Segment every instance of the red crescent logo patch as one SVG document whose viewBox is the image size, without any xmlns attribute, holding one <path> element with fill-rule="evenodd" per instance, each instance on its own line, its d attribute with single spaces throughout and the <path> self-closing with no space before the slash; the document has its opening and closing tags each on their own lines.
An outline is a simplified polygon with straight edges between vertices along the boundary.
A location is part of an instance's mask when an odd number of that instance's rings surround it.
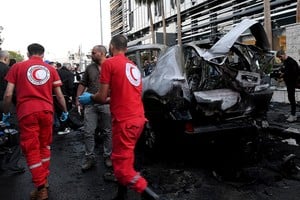
<svg viewBox="0 0 300 200">
<path fill-rule="evenodd" d="M 34 85 L 42 85 L 46 83 L 49 79 L 50 77 L 50 72 L 48 68 L 44 66 L 40 65 L 32 65 L 27 71 L 27 77 L 30 82 Z"/>
<path fill-rule="evenodd" d="M 127 63 L 126 66 L 126 76 L 130 83 L 135 86 L 139 86 L 141 83 L 141 73 L 137 66 L 130 63 Z"/>
</svg>

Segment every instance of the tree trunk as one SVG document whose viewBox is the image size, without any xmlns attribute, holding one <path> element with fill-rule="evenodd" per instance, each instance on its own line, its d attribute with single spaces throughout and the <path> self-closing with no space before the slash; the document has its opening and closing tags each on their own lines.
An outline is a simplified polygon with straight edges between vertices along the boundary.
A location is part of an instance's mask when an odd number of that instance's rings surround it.
<svg viewBox="0 0 300 200">
<path fill-rule="evenodd" d="M 181 7 L 180 9 L 181 4 L 180 0 L 176 0 L 177 10 L 177 29 L 178 45 L 181 46 L 182 46 L 182 42 L 181 27 Z"/>
<path fill-rule="evenodd" d="M 166 24 L 165 14 L 164 5 L 164 0 L 161 1 L 162 16 L 163 33 L 163 44 L 166 45 L 167 45 L 167 41 Z"/>
<path fill-rule="evenodd" d="M 297 4 L 296 17 L 296 22 L 299 23 L 300 23 L 300 0 L 297 0 Z"/>
<path fill-rule="evenodd" d="M 150 30 L 152 38 L 152 44 L 154 44 L 156 42 L 155 39 L 154 27 L 152 14 L 151 5 L 148 5 L 148 10 L 150 22 Z"/>
<path fill-rule="evenodd" d="M 273 39 L 272 34 L 271 17 L 270 12 L 270 0 L 264 0 L 264 27 L 267 35 L 268 41 L 269 39 L 270 48 L 272 49 L 273 47 L 272 43 Z"/>
</svg>

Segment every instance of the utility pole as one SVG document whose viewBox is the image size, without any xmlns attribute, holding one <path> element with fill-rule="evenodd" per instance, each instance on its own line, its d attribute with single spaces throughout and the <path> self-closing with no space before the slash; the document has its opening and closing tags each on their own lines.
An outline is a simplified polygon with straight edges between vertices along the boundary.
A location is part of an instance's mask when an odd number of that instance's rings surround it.
<svg viewBox="0 0 300 200">
<path fill-rule="evenodd" d="M 103 30 L 102 23 L 103 25 L 102 18 L 102 5 L 101 0 L 99 0 L 100 4 L 100 28 L 101 42 L 100 40 L 101 44 L 102 46 L 103 44 Z"/>
</svg>

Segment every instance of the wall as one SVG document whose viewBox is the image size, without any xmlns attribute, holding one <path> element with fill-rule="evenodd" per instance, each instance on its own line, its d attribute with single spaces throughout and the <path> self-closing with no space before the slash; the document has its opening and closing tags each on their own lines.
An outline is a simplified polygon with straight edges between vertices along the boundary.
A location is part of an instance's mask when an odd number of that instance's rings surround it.
<svg viewBox="0 0 300 200">
<path fill-rule="evenodd" d="M 300 39 L 299 35 L 300 29 L 300 24 L 292 24 L 294 25 L 287 26 L 286 29 L 286 54 L 291 57 L 295 59 L 299 64 L 300 54 Z"/>
</svg>

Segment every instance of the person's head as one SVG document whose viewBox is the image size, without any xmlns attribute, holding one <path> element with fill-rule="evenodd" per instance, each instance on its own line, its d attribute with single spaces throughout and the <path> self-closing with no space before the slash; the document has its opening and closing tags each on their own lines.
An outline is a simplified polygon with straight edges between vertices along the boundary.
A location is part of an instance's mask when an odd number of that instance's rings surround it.
<svg viewBox="0 0 300 200">
<path fill-rule="evenodd" d="M 80 71 L 80 66 L 77 62 L 75 65 L 75 69 L 74 70 L 76 71 Z"/>
<path fill-rule="evenodd" d="M 56 64 L 56 68 L 59 69 L 61 69 L 62 68 L 62 64 L 58 62 Z"/>
<path fill-rule="evenodd" d="M 12 58 L 11 60 L 10 58 L 10 61 L 8 65 L 11 67 L 13 65 L 17 62 L 16 59 Z"/>
<path fill-rule="evenodd" d="M 97 45 L 95 46 L 94 46 L 91 53 L 91 57 L 94 62 L 98 64 L 100 64 L 104 61 L 106 57 L 107 51 L 105 47 L 106 46 L 101 45 Z"/>
<path fill-rule="evenodd" d="M 45 50 L 43 46 L 37 43 L 32 43 L 34 44 L 30 44 L 27 48 L 28 52 L 27 55 L 28 57 L 35 56 L 43 57 L 44 56 L 44 52 Z"/>
<path fill-rule="evenodd" d="M 125 53 L 127 49 L 127 39 L 124 35 L 120 34 L 115 36 L 111 39 L 109 49 L 110 50 L 110 54 L 113 56 L 120 53 Z"/>
<path fill-rule="evenodd" d="M 57 68 L 56 63 L 57 62 L 47 60 L 45 61 L 44 62 L 50 65 L 55 68 Z"/>
<path fill-rule="evenodd" d="M 7 65 L 9 65 L 10 60 L 10 56 L 9 52 L 4 50 L 0 50 L 0 61 L 6 64 Z"/>
<path fill-rule="evenodd" d="M 277 57 L 282 61 L 286 60 L 286 56 L 287 57 L 285 52 L 283 51 L 285 50 L 279 50 L 278 52 L 277 50 L 276 57 Z"/>
</svg>

